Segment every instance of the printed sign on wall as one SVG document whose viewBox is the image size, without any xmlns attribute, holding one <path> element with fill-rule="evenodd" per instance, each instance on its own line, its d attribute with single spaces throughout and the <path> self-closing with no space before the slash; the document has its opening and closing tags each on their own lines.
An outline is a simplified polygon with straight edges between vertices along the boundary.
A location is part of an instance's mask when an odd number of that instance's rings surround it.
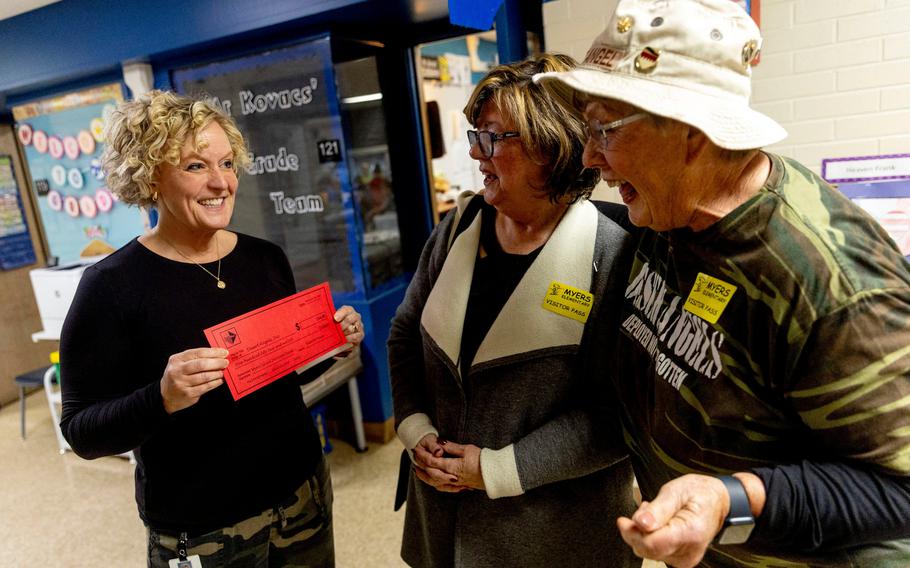
<svg viewBox="0 0 910 568">
<path fill-rule="evenodd" d="M 8 155 L 0 155 L 0 268 L 6 270 L 28 265 L 35 263 L 36 259 L 28 227 L 26 223 L 21 200 L 12 165 L 12 158 Z"/>
<path fill-rule="evenodd" d="M 55 256 L 61 264 L 74 262 L 83 257 L 112 252 L 143 232 L 143 218 L 139 209 L 121 204 L 105 185 L 100 159 L 103 149 L 104 116 L 123 100 L 121 85 L 112 84 L 18 106 L 13 108 L 18 139 L 23 148 L 37 197 L 38 211 L 47 239 L 49 256 Z"/>
</svg>

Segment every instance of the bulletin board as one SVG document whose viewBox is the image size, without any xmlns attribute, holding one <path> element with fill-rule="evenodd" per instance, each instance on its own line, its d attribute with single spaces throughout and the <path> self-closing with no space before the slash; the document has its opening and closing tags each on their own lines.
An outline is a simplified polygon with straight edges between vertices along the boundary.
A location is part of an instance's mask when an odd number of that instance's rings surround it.
<svg viewBox="0 0 910 568">
<path fill-rule="evenodd" d="M 11 155 L 0 155 L 0 269 L 7 270 L 36 263 L 36 259 L 23 209 L 21 197 L 14 173 Z"/>
<path fill-rule="evenodd" d="M 82 257 L 112 252 L 143 232 L 143 216 L 139 209 L 121 204 L 105 185 L 100 159 L 103 149 L 104 118 L 123 98 L 121 84 L 111 84 L 13 107 L 18 139 L 24 150 L 40 219 L 46 235 L 49 256 L 56 257 L 61 265 L 77 261 Z"/>
</svg>

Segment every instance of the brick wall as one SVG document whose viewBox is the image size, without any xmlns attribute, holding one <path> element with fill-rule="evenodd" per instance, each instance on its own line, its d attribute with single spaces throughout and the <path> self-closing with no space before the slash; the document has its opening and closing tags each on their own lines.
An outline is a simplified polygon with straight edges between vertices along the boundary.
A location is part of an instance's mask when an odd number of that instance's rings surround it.
<svg viewBox="0 0 910 568">
<path fill-rule="evenodd" d="M 754 69 L 752 106 L 779 121 L 789 132 L 788 139 L 768 149 L 793 157 L 819 173 L 822 158 L 899 153 L 910 153 L 910 0 L 761 0 L 761 25 L 764 41 L 761 63 Z M 567 53 L 581 60 L 594 37 L 603 30 L 618 0 L 554 0 L 543 5 L 546 48 L 551 51 Z"/>
</svg>

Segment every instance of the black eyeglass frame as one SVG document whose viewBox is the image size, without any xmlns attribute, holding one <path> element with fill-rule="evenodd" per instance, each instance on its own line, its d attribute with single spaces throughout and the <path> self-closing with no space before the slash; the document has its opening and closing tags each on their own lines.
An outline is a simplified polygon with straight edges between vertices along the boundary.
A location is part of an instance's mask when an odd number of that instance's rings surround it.
<svg viewBox="0 0 910 568">
<path fill-rule="evenodd" d="M 468 130 L 467 133 L 470 149 L 477 145 L 483 157 L 488 158 L 492 157 L 495 149 L 495 142 L 509 138 L 520 137 L 520 133 L 514 131 L 499 133 L 494 133 L 489 131 L 479 130 Z M 485 146 L 481 138 L 485 136 L 489 136 L 490 141 L 489 146 L 489 151 L 485 151 Z"/>
</svg>

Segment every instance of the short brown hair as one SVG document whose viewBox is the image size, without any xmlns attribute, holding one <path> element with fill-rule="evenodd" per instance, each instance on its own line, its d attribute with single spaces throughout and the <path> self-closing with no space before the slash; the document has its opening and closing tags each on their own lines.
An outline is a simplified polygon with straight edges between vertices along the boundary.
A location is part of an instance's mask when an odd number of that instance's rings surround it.
<svg viewBox="0 0 910 568">
<path fill-rule="evenodd" d="M 108 118 L 105 134 L 106 147 L 101 159 L 108 188 L 126 204 L 147 207 L 153 204 L 152 198 L 160 164 L 166 162 L 175 165 L 179 164 L 182 147 L 191 135 L 195 137 L 213 122 L 218 123 L 225 132 L 234 155 L 233 168 L 236 172 L 248 163 L 249 159 L 243 137 L 232 118 L 223 113 L 221 109 L 206 100 L 179 95 L 168 91 L 153 90 L 135 100 L 121 103 Z M 195 139 L 197 149 L 202 149 L 204 144 Z"/>
<path fill-rule="evenodd" d="M 542 54 L 529 57 L 523 61 L 494 67 L 477 85 L 464 109 L 464 113 L 470 123 L 475 126 L 483 105 L 491 100 L 506 119 L 514 122 L 524 149 L 537 163 L 550 165 L 550 171 L 546 184 L 551 202 L 566 201 L 570 203 L 589 197 L 599 178 L 597 170 L 585 169 L 581 161 L 587 139 L 586 126 L 580 117 L 560 105 L 539 85 L 532 81 L 534 74 L 553 71 L 569 71 L 578 65 L 571 56 L 559 54 Z"/>
</svg>

